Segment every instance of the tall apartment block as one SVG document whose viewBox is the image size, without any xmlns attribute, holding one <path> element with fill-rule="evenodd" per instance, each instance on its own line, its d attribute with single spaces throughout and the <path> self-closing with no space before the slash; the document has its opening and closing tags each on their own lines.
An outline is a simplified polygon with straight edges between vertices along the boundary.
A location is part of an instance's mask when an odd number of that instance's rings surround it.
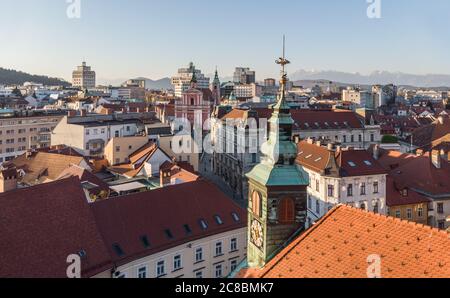
<svg viewBox="0 0 450 298">
<path fill-rule="evenodd" d="M 73 71 L 72 78 L 72 85 L 75 87 L 79 87 L 83 89 L 90 89 L 95 88 L 96 84 L 96 75 L 95 71 L 92 71 L 91 67 L 86 65 L 86 62 L 82 62 L 82 65 L 77 67 L 77 70 Z"/>
</svg>

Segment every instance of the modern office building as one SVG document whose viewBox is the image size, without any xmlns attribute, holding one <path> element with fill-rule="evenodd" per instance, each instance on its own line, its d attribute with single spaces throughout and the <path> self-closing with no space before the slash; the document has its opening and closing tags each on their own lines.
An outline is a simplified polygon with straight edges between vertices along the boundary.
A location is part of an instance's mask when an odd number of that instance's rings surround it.
<svg viewBox="0 0 450 298">
<path fill-rule="evenodd" d="M 199 89 L 208 89 L 210 86 L 210 79 L 206 77 L 202 74 L 201 70 L 195 68 L 194 64 L 191 62 L 187 68 L 180 68 L 176 76 L 172 77 L 171 82 L 174 88 L 175 92 L 175 96 L 179 98 L 181 97 L 183 92 L 187 91 L 191 86 L 191 81 L 193 77 L 194 73 L 197 81 L 197 85 Z"/>
<path fill-rule="evenodd" d="M 236 68 L 233 77 L 233 82 L 237 84 L 251 84 L 256 82 L 256 80 L 255 71 L 251 71 L 249 68 L 237 67 Z"/>
</svg>

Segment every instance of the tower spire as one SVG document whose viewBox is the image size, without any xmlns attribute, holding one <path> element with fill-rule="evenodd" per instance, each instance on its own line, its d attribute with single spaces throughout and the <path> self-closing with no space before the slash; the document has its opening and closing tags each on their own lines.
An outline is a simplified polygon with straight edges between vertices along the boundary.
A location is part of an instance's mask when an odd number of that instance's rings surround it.
<svg viewBox="0 0 450 298">
<path fill-rule="evenodd" d="M 291 62 L 290 61 L 286 59 L 285 54 L 286 49 L 285 44 L 285 37 L 283 34 L 283 44 L 282 57 L 275 61 L 275 63 L 281 65 L 281 71 L 280 88 L 280 92 L 277 103 L 274 107 L 275 112 L 279 112 L 281 110 L 289 110 L 289 107 L 286 102 L 286 85 L 288 80 L 286 70 L 286 65 L 290 64 Z"/>
</svg>

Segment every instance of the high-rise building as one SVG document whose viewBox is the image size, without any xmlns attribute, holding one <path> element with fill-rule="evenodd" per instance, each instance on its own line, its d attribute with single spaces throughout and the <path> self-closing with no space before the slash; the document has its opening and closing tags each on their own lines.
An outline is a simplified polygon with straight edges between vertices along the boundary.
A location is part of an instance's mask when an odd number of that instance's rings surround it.
<svg viewBox="0 0 450 298">
<path fill-rule="evenodd" d="M 77 67 L 77 70 L 73 71 L 72 78 L 72 85 L 75 87 L 79 87 L 83 89 L 86 89 L 95 88 L 96 84 L 96 75 L 95 71 L 92 71 L 90 66 L 86 66 L 86 62 L 82 62 L 82 65 Z"/>
<path fill-rule="evenodd" d="M 272 78 L 268 78 L 264 80 L 264 86 L 267 87 L 275 87 L 276 85 L 276 80 Z"/>
<path fill-rule="evenodd" d="M 210 79 L 206 77 L 202 74 L 201 70 L 195 68 L 194 64 L 191 62 L 187 68 L 180 68 L 176 76 L 172 77 L 171 82 L 174 87 L 175 92 L 175 96 L 179 98 L 181 97 L 183 92 L 187 91 L 191 86 L 191 81 L 195 72 L 195 76 L 197 83 L 197 87 L 200 89 L 208 89 L 209 87 Z"/>
<path fill-rule="evenodd" d="M 236 67 L 235 70 L 233 77 L 233 82 L 239 84 L 251 84 L 256 82 L 256 80 L 255 71 L 252 71 L 248 68 Z"/>
</svg>

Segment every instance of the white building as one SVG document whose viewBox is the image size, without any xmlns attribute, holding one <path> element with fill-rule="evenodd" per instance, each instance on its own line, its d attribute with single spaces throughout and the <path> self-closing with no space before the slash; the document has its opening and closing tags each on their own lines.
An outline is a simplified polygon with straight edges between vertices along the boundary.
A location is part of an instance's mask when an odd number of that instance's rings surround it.
<svg viewBox="0 0 450 298">
<path fill-rule="evenodd" d="M 137 114 L 95 115 L 86 115 L 83 110 L 81 118 L 72 114 L 63 118 L 58 124 L 52 132 L 51 141 L 51 145 L 59 145 L 64 144 L 75 149 L 80 153 L 86 156 L 98 156 L 103 154 L 106 144 L 114 137 L 120 137 L 133 136 L 144 132 L 144 127 Z"/>
<path fill-rule="evenodd" d="M 235 85 L 234 90 L 234 91 L 236 98 L 241 99 L 249 99 L 255 97 L 260 97 L 262 94 L 263 87 L 255 83 L 250 83 L 252 84 L 245 84 Z"/>
<path fill-rule="evenodd" d="M 172 77 L 171 82 L 174 87 L 175 92 L 175 96 L 179 98 L 181 97 L 183 92 L 187 91 L 191 86 L 191 81 L 194 73 L 197 80 L 197 89 L 209 89 L 210 79 L 206 77 L 202 74 L 201 70 L 196 69 L 193 63 L 191 62 L 188 68 L 180 68 L 176 76 Z"/>
<path fill-rule="evenodd" d="M 342 101 L 350 102 L 354 103 L 358 107 L 366 107 L 366 105 L 371 103 L 373 97 L 372 93 L 366 90 L 360 90 L 359 88 L 355 88 L 348 87 L 348 88 L 343 90 L 342 93 Z"/>
<path fill-rule="evenodd" d="M 311 139 L 298 143 L 298 152 L 297 163 L 300 164 L 309 175 L 310 183 L 308 187 L 308 224 L 309 226 L 322 217 L 337 204 L 348 204 L 358 208 L 382 214 L 386 214 L 386 182 L 387 173 L 381 165 L 365 150 L 358 150 L 322 145 L 320 142 L 316 143 Z"/>
</svg>

